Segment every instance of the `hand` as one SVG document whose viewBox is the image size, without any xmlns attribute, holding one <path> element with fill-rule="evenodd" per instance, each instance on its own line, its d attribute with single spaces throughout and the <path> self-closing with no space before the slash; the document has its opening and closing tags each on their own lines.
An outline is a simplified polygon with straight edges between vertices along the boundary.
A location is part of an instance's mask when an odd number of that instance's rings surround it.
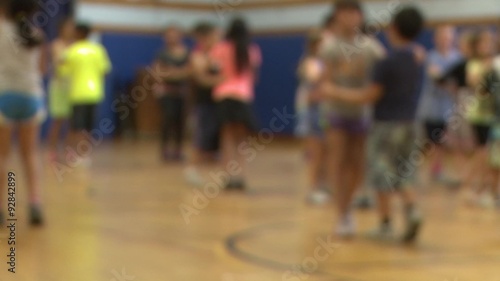
<svg viewBox="0 0 500 281">
<path fill-rule="evenodd" d="M 324 101 L 324 96 L 320 91 L 316 90 L 314 91 L 312 91 L 308 96 L 308 102 L 311 104 L 317 103 L 322 101 L 323 99 Z"/>
<path fill-rule="evenodd" d="M 328 82 L 325 83 L 321 84 L 318 91 L 321 96 L 322 96 L 324 100 L 325 98 L 334 99 L 337 97 L 337 88 L 335 84 Z"/>
<path fill-rule="evenodd" d="M 165 87 L 163 83 L 157 83 L 153 85 L 153 95 L 158 98 L 163 96 L 165 93 Z"/>
<path fill-rule="evenodd" d="M 441 72 L 441 67 L 437 65 L 433 64 L 429 66 L 428 71 L 429 76 L 433 78 L 437 78 L 441 76 L 442 70 Z"/>
</svg>

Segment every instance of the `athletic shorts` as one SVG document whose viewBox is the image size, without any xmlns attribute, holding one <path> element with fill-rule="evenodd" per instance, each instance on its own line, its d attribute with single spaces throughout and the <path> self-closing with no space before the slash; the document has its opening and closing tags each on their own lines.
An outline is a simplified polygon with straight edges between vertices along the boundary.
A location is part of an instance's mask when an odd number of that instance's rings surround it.
<svg viewBox="0 0 500 281">
<path fill-rule="evenodd" d="M 355 117 L 353 118 L 341 116 L 334 113 L 329 113 L 328 118 L 330 128 L 334 129 L 341 130 L 349 134 L 356 135 L 363 135 L 367 134 L 371 126 L 371 122 L 368 118 L 364 117 Z"/>
<path fill-rule="evenodd" d="M 217 116 L 217 108 L 215 104 L 198 104 L 195 110 L 196 118 L 195 141 L 196 147 L 200 150 L 206 152 L 214 152 L 219 149 L 220 129 L 219 122 Z"/>
<path fill-rule="evenodd" d="M 251 105 L 252 104 L 247 103 L 234 99 L 224 99 L 216 103 L 218 119 L 221 126 L 228 124 L 241 124 L 248 128 L 247 129 L 251 131 L 255 131 L 258 129 L 257 126 Z"/>
<path fill-rule="evenodd" d="M 322 115 L 319 106 L 312 106 L 303 112 L 298 113 L 297 117 L 298 121 L 296 126 L 295 131 L 296 136 L 301 137 L 314 137 L 323 138 L 325 129 L 322 124 Z"/>
<path fill-rule="evenodd" d="M 12 91 L 9 91 L 0 93 L 0 124 L 6 124 L 22 122 L 32 122 L 41 123 L 45 120 L 46 114 L 42 98 L 35 97 L 29 94 Z"/>
<path fill-rule="evenodd" d="M 472 126 L 477 145 L 481 147 L 485 147 L 488 142 L 489 137 L 491 129 L 491 125 L 472 124 Z"/>
<path fill-rule="evenodd" d="M 82 130 L 89 131 L 93 129 L 95 118 L 95 114 L 97 106 L 96 104 L 85 104 L 83 105 L 73 105 L 72 110 L 72 114 L 70 122 L 72 131 L 80 131 Z"/>
<path fill-rule="evenodd" d="M 424 125 L 426 133 L 427 139 L 436 145 L 441 145 L 443 144 L 445 140 L 444 139 L 447 127 L 445 122 L 443 121 L 426 121 Z"/>
<path fill-rule="evenodd" d="M 65 79 L 53 79 L 49 86 L 49 113 L 52 118 L 57 119 L 66 119 L 70 117 L 71 113 L 71 105 L 69 99 L 68 90 L 69 88 L 64 80 Z"/>
<path fill-rule="evenodd" d="M 410 184 L 414 181 L 418 167 L 422 164 L 425 159 L 426 148 L 423 143 L 421 147 L 416 139 L 415 127 L 413 123 L 403 122 L 376 122 L 373 126 L 369 141 L 369 153 L 370 157 L 369 162 L 371 165 L 369 173 L 369 178 L 371 185 L 379 191 L 386 192 L 396 191 Z"/>
</svg>

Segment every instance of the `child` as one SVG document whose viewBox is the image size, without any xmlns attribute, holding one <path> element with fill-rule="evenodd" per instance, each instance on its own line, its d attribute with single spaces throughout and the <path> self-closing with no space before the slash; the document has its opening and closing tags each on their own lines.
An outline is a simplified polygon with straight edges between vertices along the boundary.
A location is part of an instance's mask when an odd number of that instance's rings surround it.
<svg viewBox="0 0 500 281">
<path fill-rule="evenodd" d="M 76 42 L 69 47 L 65 54 L 61 67 L 61 74 L 69 78 L 70 84 L 69 98 L 72 106 L 71 127 L 71 143 L 77 151 L 78 145 L 86 139 L 86 135 L 93 129 L 95 120 L 95 115 L 98 105 L 104 100 L 105 94 L 104 90 L 106 74 L 111 70 L 111 64 L 106 50 L 101 44 L 90 42 L 91 26 L 81 23 L 76 26 L 75 36 Z M 85 164 L 90 164 L 90 156 L 88 152 L 78 151 L 80 160 Z"/>
<path fill-rule="evenodd" d="M 493 97 L 488 93 L 482 91 L 483 84 L 484 79 L 491 70 L 494 56 L 494 37 L 491 31 L 487 30 L 483 30 L 473 35 L 471 41 L 472 57 L 467 64 L 466 69 L 466 81 L 473 94 L 469 96 L 465 116 L 467 120 L 472 127 L 474 134 L 477 148 L 473 156 L 470 170 L 465 182 L 466 187 L 472 188 L 469 192 L 469 199 L 473 204 L 477 203 L 477 196 L 481 194 L 488 186 L 491 182 L 491 175 L 488 168 L 487 144 L 490 133 L 491 126 L 494 120 L 494 108 Z M 487 195 L 478 202 L 486 206 L 491 204 Z M 474 177 L 476 180 L 475 184 L 473 181 Z"/>
<path fill-rule="evenodd" d="M 13 129 L 17 129 L 22 158 L 27 177 L 26 184 L 29 196 L 30 216 L 30 224 L 39 226 L 43 221 L 41 210 L 40 187 L 37 168 L 37 147 L 40 125 L 44 118 L 44 111 L 41 66 L 41 46 L 43 42 L 43 37 L 40 31 L 33 28 L 31 24 L 26 19 L 31 18 L 38 12 L 39 4 L 36 0 L 8 0 L 5 18 L 0 16 L 0 183 L 0 203 L 2 208 L 0 212 L 0 225 L 6 221 L 4 215 L 7 190 L 3 187 L 7 187 L 8 160 L 11 144 Z"/>
<path fill-rule="evenodd" d="M 69 100 L 69 81 L 60 75 L 58 70 L 60 67 L 65 52 L 69 46 L 73 43 L 74 29 L 74 23 L 72 19 L 67 19 L 62 22 L 59 31 L 59 37 L 54 40 L 51 45 L 52 64 L 54 71 L 50 84 L 49 91 L 49 113 L 52 120 L 48 141 L 49 149 L 49 157 L 51 161 L 55 161 L 58 157 L 58 148 L 59 141 L 63 127 L 67 122 L 71 113 L 71 106 Z"/>
<path fill-rule="evenodd" d="M 384 236 L 390 235 L 392 227 L 390 205 L 390 192 L 397 191 L 401 195 L 405 205 L 406 215 L 406 229 L 403 236 L 403 242 L 413 242 L 417 236 L 421 222 L 421 217 L 416 207 L 414 192 L 408 186 L 415 173 L 416 168 L 412 163 L 411 157 L 414 151 L 418 151 L 415 142 L 414 124 L 418 101 L 423 59 L 416 51 L 412 43 L 422 30 L 424 21 L 423 17 L 417 9 L 410 7 L 404 7 L 393 18 L 388 30 L 388 37 L 394 51 L 388 57 L 377 64 L 373 73 L 373 81 L 361 91 L 355 90 L 329 83 L 324 85 L 323 93 L 333 99 L 362 104 L 375 103 L 374 116 L 375 122 L 372 137 L 372 143 L 375 147 L 371 179 L 373 187 L 377 188 L 378 194 L 381 224 L 377 234 Z"/>
<path fill-rule="evenodd" d="M 216 64 L 211 61 L 209 57 L 210 50 L 219 42 L 219 33 L 216 27 L 209 23 L 200 23 L 195 27 L 194 34 L 196 39 L 197 47 L 192 53 L 191 59 L 192 78 L 196 121 L 196 127 L 194 135 L 194 141 L 195 147 L 190 161 L 190 165 L 184 171 L 186 180 L 190 183 L 196 185 L 203 185 L 203 180 L 198 172 L 198 167 L 204 160 L 215 156 L 219 148 L 219 141 L 220 127 L 217 119 L 216 104 L 212 97 L 213 89 L 220 81 L 219 69 Z"/>
<path fill-rule="evenodd" d="M 486 77 L 484 84 L 484 89 L 487 93 L 492 95 L 493 98 L 495 117 L 489 138 L 489 166 L 491 167 L 493 179 L 491 186 L 491 195 L 492 195 L 497 207 L 500 208 L 500 132 L 500 55 L 493 61 L 493 69 Z"/>
<path fill-rule="evenodd" d="M 320 104 L 310 100 L 311 93 L 315 90 L 319 83 L 323 67 L 323 64 L 319 56 L 319 51 L 322 40 L 322 34 L 315 30 L 310 32 L 306 48 L 306 52 L 299 65 L 298 71 L 298 75 L 301 82 L 296 95 L 296 111 L 298 115 L 298 122 L 295 130 L 297 135 L 305 139 L 307 156 L 309 161 L 310 171 L 309 183 L 312 188 L 307 198 L 308 203 L 316 205 L 320 205 L 326 203 L 329 199 L 329 193 L 320 185 L 324 184 L 324 172 L 326 161 L 325 157 L 326 149 L 324 139 L 324 134 L 321 122 Z"/>
<path fill-rule="evenodd" d="M 424 122 L 425 130 L 428 140 L 435 145 L 435 152 L 429 155 L 431 168 L 431 179 L 436 180 L 441 179 L 442 174 L 442 163 L 445 153 L 444 146 L 446 143 L 445 136 L 445 132 L 448 133 L 446 115 L 454 109 L 454 101 L 452 93 L 443 87 L 437 84 L 437 80 L 454 66 L 459 63 L 462 57 L 458 51 L 454 48 L 455 36 L 455 28 L 450 25 L 442 25 L 436 28 L 434 39 L 435 43 L 435 49 L 430 51 L 427 58 L 426 85 L 423 98 L 419 110 Z"/>
<path fill-rule="evenodd" d="M 184 36 L 182 31 L 179 27 L 172 25 L 167 28 L 164 35 L 166 46 L 157 56 L 155 63 L 158 67 L 168 73 L 165 77 L 162 77 L 164 80 L 157 93 L 159 100 L 162 113 L 161 142 L 161 151 L 163 160 L 170 160 L 179 161 L 183 159 L 182 150 L 185 126 L 185 116 L 186 100 L 189 89 L 188 79 L 190 75 L 189 58 L 189 51 L 183 40 Z M 171 139 L 173 140 L 173 150 L 169 150 L 168 144 Z"/>
<path fill-rule="evenodd" d="M 366 138 L 371 120 L 369 105 L 339 100 L 333 100 L 327 103 L 327 118 L 326 141 L 328 153 L 327 160 L 331 166 L 329 170 L 331 177 L 331 187 L 336 189 L 337 206 L 339 219 L 337 224 L 336 231 L 339 236 L 350 236 L 354 234 L 354 224 L 351 207 L 352 199 L 356 191 L 364 181 L 365 167 L 365 150 Z M 366 85 L 375 62 L 384 57 L 385 51 L 379 42 L 369 36 L 362 34 L 362 25 L 364 20 L 361 5 L 357 0 L 340 0 L 335 3 L 332 27 L 335 36 L 333 40 L 322 48 L 322 58 L 325 64 L 323 79 L 354 90 L 361 90 Z"/>
<path fill-rule="evenodd" d="M 211 53 L 211 57 L 213 61 L 219 64 L 221 70 L 222 80 L 215 88 L 213 95 L 217 105 L 217 111 L 221 128 L 221 151 L 223 155 L 223 167 L 226 167 L 235 161 L 241 169 L 240 175 L 235 176 L 226 183 L 226 189 L 237 189 L 242 190 L 246 188 L 245 177 L 245 160 L 242 154 L 238 152 L 239 145 L 245 141 L 251 131 L 256 129 L 256 126 L 251 105 L 254 99 L 254 88 L 256 81 L 258 71 L 262 61 L 260 49 L 257 45 L 251 43 L 251 38 L 250 31 L 246 22 L 242 19 L 237 18 L 232 21 L 227 32 L 226 39 L 214 47 Z"/>
</svg>

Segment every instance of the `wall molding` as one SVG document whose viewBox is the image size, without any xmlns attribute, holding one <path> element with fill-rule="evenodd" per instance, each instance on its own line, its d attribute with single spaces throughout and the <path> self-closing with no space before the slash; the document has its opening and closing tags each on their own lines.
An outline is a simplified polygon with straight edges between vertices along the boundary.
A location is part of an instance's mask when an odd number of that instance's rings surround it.
<svg viewBox="0 0 500 281">
<path fill-rule="evenodd" d="M 476 18 L 449 20 L 450 19 L 442 20 L 433 20 L 428 22 L 426 27 L 432 28 L 437 26 L 441 24 L 450 24 L 458 26 L 477 25 L 477 26 L 496 25 L 500 27 L 500 18 L 496 17 L 484 17 L 482 18 Z M 115 25 L 95 25 L 95 30 L 99 32 L 113 32 L 127 34 L 160 34 L 163 30 L 162 28 L 158 28 L 126 27 Z M 289 28 L 287 29 L 274 29 L 258 31 L 253 32 L 254 35 L 263 36 L 290 35 L 301 34 L 306 34 L 309 29 L 307 28 Z"/>
<path fill-rule="evenodd" d="M 169 2 L 158 0 L 80 0 L 79 3 L 104 4 L 108 4 L 129 6 L 150 7 L 169 9 L 180 9 L 187 10 L 208 11 L 220 8 L 229 7 L 240 10 L 258 9 L 267 8 L 278 8 L 309 5 L 314 4 L 326 4 L 333 3 L 335 0 L 262 0 L 256 1 L 234 0 L 213 0 L 209 3 L 188 3 L 179 1 Z M 387 2 L 387 0 L 363 0 L 364 3 Z M 412 2 L 412 0 L 399 0 L 402 2 Z M 231 4 L 232 2 L 236 2 L 236 4 Z M 236 1 L 242 1 L 239 3 Z"/>
</svg>

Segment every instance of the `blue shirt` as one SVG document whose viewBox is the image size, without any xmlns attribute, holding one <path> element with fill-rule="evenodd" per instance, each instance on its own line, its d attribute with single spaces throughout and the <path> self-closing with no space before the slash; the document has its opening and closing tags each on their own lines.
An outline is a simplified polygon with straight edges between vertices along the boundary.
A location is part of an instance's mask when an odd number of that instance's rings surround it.
<svg viewBox="0 0 500 281">
<path fill-rule="evenodd" d="M 441 87 L 439 87 L 432 77 L 426 74 L 425 80 L 426 78 L 423 95 L 419 108 L 419 117 L 425 120 L 434 121 L 444 121 L 446 116 L 450 113 L 454 105 L 452 93 L 449 92 Z M 427 60 L 427 66 L 434 65 L 440 68 L 440 72 L 444 74 L 448 72 L 463 59 L 461 55 L 458 51 L 452 51 L 448 56 L 444 56 L 435 50 L 429 52 Z"/>
<path fill-rule="evenodd" d="M 382 96 L 379 101 L 375 104 L 374 113 L 374 117 L 375 121 L 412 121 L 415 119 L 422 81 L 422 65 L 417 62 L 413 50 L 409 48 L 394 49 L 388 57 L 376 64 L 373 74 L 373 82 L 381 86 L 383 90 Z"/>
</svg>

